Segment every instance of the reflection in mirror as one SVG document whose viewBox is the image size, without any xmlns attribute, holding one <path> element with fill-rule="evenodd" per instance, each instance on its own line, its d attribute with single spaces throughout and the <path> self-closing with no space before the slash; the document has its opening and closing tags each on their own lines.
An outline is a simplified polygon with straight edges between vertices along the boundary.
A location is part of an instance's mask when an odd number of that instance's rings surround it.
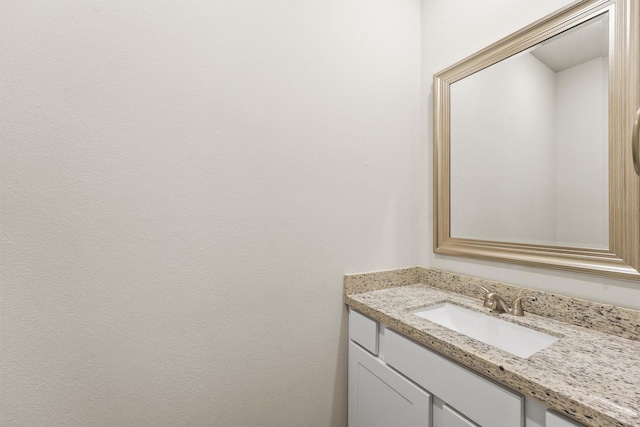
<svg viewBox="0 0 640 427">
<path fill-rule="evenodd" d="M 609 63 L 609 12 L 605 12 L 530 48 L 451 84 L 450 89 L 451 110 L 450 127 L 450 217 L 451 237 L 492 241 L 512 242 L 542 245 L 605 249 L 609 248 L 608 93 Z"/>
</svg>

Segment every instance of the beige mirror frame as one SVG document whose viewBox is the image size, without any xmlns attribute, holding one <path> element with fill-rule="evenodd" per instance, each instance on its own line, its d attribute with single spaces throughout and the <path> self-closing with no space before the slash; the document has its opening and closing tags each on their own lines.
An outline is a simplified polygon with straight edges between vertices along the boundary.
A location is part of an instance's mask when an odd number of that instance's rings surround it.
<svg viewBox="0 0 640 427">
<path fill-rule="evenodd" d="M 552 268 L 629 280 L 640 281 L 640 178 L 634 165 L 638 142 L 632 139 L 637 136 L 637 117 L 640 105 L 640 0 L 580 0 L 532 24 L 436 74 L 433 81 L 434 177 L 434 253 Z M 451 237 L 450 210 L 450 84 L 535 45 L 605 11 L 611 13 L 609 70 L 609 249 L 592 249 L 478 240 Z"/>
</svg>

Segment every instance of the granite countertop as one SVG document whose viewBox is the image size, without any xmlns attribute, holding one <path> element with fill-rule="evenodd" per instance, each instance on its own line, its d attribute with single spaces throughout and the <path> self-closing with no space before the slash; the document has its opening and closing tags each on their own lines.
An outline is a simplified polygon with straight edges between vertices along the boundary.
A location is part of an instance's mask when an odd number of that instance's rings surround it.
<svg viewBox="0 0 640 427">
<path fill-rule="evenodd" d="M 482 306 L 482 300 L 425 284 L 411 284 L 345 295 L 346 304 L 432 349 L 522 394 L 535 398 L 553 409 L 589 426 L 640 426 L 640 341 L 629 339 L 526 312 L 524 318 L 501 314 L 502 319 L 562 337 L 557 342 L 525 359 L 476 340 L 412 314 L 413 310 L 446 301 L 495 316 Z"/>
</svg>

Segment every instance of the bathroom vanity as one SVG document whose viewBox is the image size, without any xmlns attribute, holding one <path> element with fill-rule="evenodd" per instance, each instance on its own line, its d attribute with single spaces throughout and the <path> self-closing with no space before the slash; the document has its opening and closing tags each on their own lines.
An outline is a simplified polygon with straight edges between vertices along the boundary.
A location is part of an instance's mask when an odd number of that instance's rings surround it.
<svg viewBox="0 0 640 427">
<path fill-rule="evenodd" d="M 345 277 L 345 301 L 349 308 L 349 426 L 482 426 L 501 427 L 640 426 L 640 342 L 637 335 L 640 324 L 640 312 L 596 304 L 587 302 L 438 271 L 419 268 Z M 475 339 L 417 315 L 416 310 L 439 305 L 444 302 L 556 337 L 556 341 L 526 357 L 517 356 L 508 351 Z M 482 306 L 482 293 L 475 288 L 477 284 L 496 289 L 509 296 L 520 293 L 535 295 L 539 300 L 525 303 L 524 317 L 492 313 Z M 607 321 L 599 322 L 597 316 L 612 317 L 608 330 L 602 331 Z M 567 310 L 580 310 L 567 323 Z"/>
</svg>

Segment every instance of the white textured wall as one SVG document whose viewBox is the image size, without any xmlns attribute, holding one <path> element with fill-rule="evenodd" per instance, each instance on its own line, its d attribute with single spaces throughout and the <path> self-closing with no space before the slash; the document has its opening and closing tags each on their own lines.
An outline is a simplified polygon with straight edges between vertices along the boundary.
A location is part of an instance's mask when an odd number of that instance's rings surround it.
<svg viewBox="0 0 640 427">
<path fill-rule="evenodd" d="M 420 4 L 419 0 L 133 1 L 9 1 L 0 3 L 0 425 L 114 425 L 331 426 L 346 425 L 346 320 L 342 297 L 343 273 L 417 265 L 418 169 L 420 118 Z"/>
<path fill-rule="evenodd" d="M 420 265 L 471 275 L 603 302 L 617 304 L 621 306 L 640 309 L 640 288 L 637 283 L 545 269 L 439 255 L 433 254 L 432 197 L 432 102 L 431 81 L 434 74 L 505 36 L 571 2 L 571 0 L 486 0 L 481 2 L 474 0 L 422 0 L 422 69 L 423 89 L 422 110 L 423 130 L 422 135 L 421 178 L 420 251 Z"/>
</svg>

